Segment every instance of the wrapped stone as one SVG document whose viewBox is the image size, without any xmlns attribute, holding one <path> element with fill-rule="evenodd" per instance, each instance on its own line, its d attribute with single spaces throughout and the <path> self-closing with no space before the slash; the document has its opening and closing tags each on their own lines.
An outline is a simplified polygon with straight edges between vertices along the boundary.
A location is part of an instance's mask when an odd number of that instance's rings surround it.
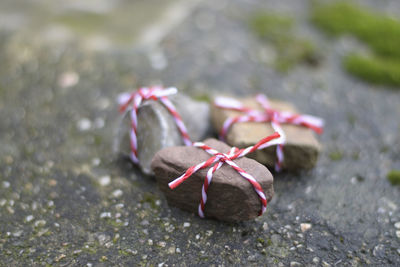
<svg viewBox="0 0 400 267">
<path fill-rule="evenodd" d="M 153 156 L 161 149 L 172 146 L 179 146 L 184 144 L 183 140 L 172 115 L 168 111 L 164 105 L 158 101 L 150 100 L 145 100 L 138 110 L 138 115 L 137 138 L 139 166 L 143 173 L 149 175 L 153 175 L 150 167 Z M 204 139 L 209 135 L 212 128 L 209 118 L 209 105 L 205 102 L 196 101 L 182 94 L 175 94 L 168 97 L 175 106 L 185 125 L 192 141 L 196 141 Z M 123 119 L 117 138 L 119 142 L 116 149 L 123 154 L 128 156 L 131 152 L 130 147 L 130 139 L 129 135 L 131 127 L 131 121 L 129 111 Z"/>
<path fill-rule="evenodd" d="M 314 132 L 307 127 L 283 123 L 281 125 L 286 137 L 286 141 L 283 148 L 284 158 L 281 168 L 290 171 L 302 169 L 310 169 L 314 167 L 317 161 L 321 147 L 315 136 Z M 232 125 L 226 135 L 225 140 L 229 145 L 241 148 L 247 147 L 255 144 L 260 139 L 273 133 L 274 131 L 270 122 L 240 122 Z M 221 108 L 211 104 L 211 113 L 212 123 L 215 129 L 220 132 L 226 119 L 235 117 L 245 114 L 243 112 Z M 274 146 L 253 152 L 247 156 L 269 167 L 273 168 L 277 160 L 276 151 L 276 146 Z M 270 100 L 269 103 L 272 109 L 279 111 L 286 111 L 298 113 L 295 107 L 288 103 L 274 100 Z M 255 98 L 247 98 L 242 100 L 238 100 L 246 107 L 256 110 L 264 111 L 261 105 Z"/>
<path fill-rule="evenodd" d="M 184 182 L 174 189 L 169 188 L 168 183 L 180 176 L 190 167 L 200 163 L 209 159 L 211 155 L 201 149 L 196 147 L 179 146 L 166 148 L 158 152 L 153 159 L 151 167 L 154 172 L 159 188 L 165 195 L 169 205 L 174 206 L 186 211 L 197 213 L 199 204 L 202 196 L 202 187 L 209 167 L 196 172 Z M 223 164 L 224 165 L 213 174 L 212 181 L 208 189 L 208 195 L 205 207 L 205 217 L 213 218 L 224 221 L 243 221 L 252 219 L 258 216 L 261 209 L 261 203 L 259 198 L 252 185 L 230 166 Z M 273 179 L 272 175 L 266 167 L 254 160 L 244 157 L 233 160 L 236 164 L 254 177 L 261 186 L 268 202 L 272 197 L 274 193 L 273 188 Z M 223 142 L 213 139 L 208 139 L 203 143 L 223 153 L 228 153 L 231 148 Z"/>
</svg>

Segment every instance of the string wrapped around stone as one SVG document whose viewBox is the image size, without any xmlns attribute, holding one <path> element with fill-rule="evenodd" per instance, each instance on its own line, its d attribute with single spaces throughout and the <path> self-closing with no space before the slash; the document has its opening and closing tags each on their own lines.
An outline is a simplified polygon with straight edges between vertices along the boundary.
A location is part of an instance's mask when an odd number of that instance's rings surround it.
<svg viewBox="0 0 400 267">
<path fill-rule="evenodd" d="M 193 143 L 193 146 L 200 148 L 213 156 L 207 160 L 187 169 L 185 173 L 168 184 L 169 188 L 173 189 L 177 187 L 196 172 L 207 167 L 211 167 L 208 171 L 202 187 L 202 195 L 200 203 L 198 207 L 198 213 L 200 217 L 204 218 L 205 205 L 207 201 L 207 192 L 211 182 L 214 173 L 225 163 L 229 165 L 251 184 L 259 197 L 262 207 L 259 213 L 259 216 L 265 212 L 267 205 L 267 200 L 262 188 L 255 178 L 237 165 L 233 160 L 243 157 L 248 154 L 260 149 L 275 145 L 280 144 L 280 134 L 276 132 L 276 133 L 264 138 L 254 145 L 244 149 L 240 149 L 233 147 L 228 154 L 222 153 L 200 142 Z"/>
<path fill-rule="evenodd" d="M 130 93 L 123 93 L 118 96 L 119 109 L 121 113 L 130 111 L 131 124 L 130 135 L 130 145 L 131 151 L 130 156 L 131 160 L 135 163 L 139 163 L 137 147 L 137 116 L 139 107 L 141 106 L 144 100 L 150 100 L 159 101 L 165 106 L 168 111 L 173 117 L 179 131 L 182 137 L 184 144 L 188 146 L 192 145 L 192 142 L 189 137 L 188 132 L 184 123 L 181 117 L 178 113 L 175 107 L 172 103 L 168 98 L 169 95 L 177 94 L 177 89 L 173 87 L 167 88 L 163 88 L 159 86 L 155 86 L 153 87 L 144 87 L 134 92 Z"/>
<path fill-rule="evenodd" d="M 277 161 L 275 163 L 275 170 L 280 172 L 284 159 L 283 147 L 286 141 L 286 136 L 280 124 L 290 124 L 302 126 L 312 129 L 316 133 L 321 134 L 323 131 L 323 125 L 324 123 L 322 119 L 314 116 L 302 114 L 298 114 L 286 111 L 279 111 L 271 108 L 267 97 L 262 94 L 258 94 L 256 97 L 257 102 L 262 106 L 263 110 L 257 110 L 246 107 L 241 103 L 235 99 L 224 97 L 217 97 L 214 104 L 219 108 L 243 112 L 243 115 L 227 118 L 224 122 L 219 135 L 221 140 L 225 140 L 227 133 L 233 124 L 243 122 L 270 122 L 273 129 L 280 134 L 281 144 L 277 145 L 276 150 Z"/>
</svg>

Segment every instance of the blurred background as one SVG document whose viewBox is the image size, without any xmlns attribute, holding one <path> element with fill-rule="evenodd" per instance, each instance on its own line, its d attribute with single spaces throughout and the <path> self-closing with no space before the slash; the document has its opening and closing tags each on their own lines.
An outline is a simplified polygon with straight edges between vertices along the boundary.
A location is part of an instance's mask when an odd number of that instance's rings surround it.
<svg viewBox="0 0 400 267">
<path fill-rule="evenodd" d="M 89 49 L 98 50 L 125 48 L 132 48 L 138 37 L 146 27 L 159 21 L 164 12 L 173 5 L 177 1 L 169 0 L 132 1 L 126 0 L 106 1 L 100 0 L 78 1 L 74 0 L 70 1 L 52 1 L 40 0 L 38 1 L 6 0 L 1 2 L 1 17 L 0 26 L 3 31 L 17 32 L 28 40 L 35 42 L 46 42 L 57 44 L 79 40 Z M 181 3 L 180 6 L 188 5 L 188 3 Z"/>
</svg>

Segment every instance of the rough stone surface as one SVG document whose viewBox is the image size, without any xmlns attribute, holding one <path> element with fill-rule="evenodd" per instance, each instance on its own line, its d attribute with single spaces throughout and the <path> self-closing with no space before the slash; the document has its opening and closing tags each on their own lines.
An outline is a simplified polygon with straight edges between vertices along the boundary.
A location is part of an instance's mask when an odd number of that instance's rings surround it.
<svg viewBox="0 0 400 267">
<path fill-rule="evenodd" d="M 311 129 L 299 126 L 287 124 L 282 124 L 282 128 L 286 135 L 286 143 L 284 147 L 284 160 L 282 168 L 288 170 L 310 169 L 315 166 L 318 156 L 320 150 L 320 146 Z M 242 148 L 253 145 L 263 138 L 273 133 L 274 131 L 270 123 L 243 122 L 245 123 L 236 123 L 232 125 L 226 136 L 226 140 L 229 145 Z M 213 124 L 216 130 L 220 132 L 226 119 L 230 117 L 238 116 L 244 114 L 240 112 L 223 109 L 211 104 L 211 115 Z M 276 160 L 276 145 L 262 150 L 258 150 L 248 156 L 255 159 L 259 162 L 273 168 Z M 298 111 L 290 104 L 280 101 L 274 100 L 270 102 L 272 108 L 281 111 L 288 111 L 298 113 Z M 262 110 L 261 105 L 253 98 L 247 98 L 242 100 L 238 99 L 247 107 L 257 110 Z"/>
<path fill-rule="evenodd" d="M 157 101 L 150 100 L 144 102 L 138 111 L 138 125 L 137 134 L 139 167 L 146 175 L 153 175 L 150 167 L 153 156 L 160 150 L 167 147 L 183 145 L 184 144 L 180 133 L 173 118 L 163 104 Z M 210 134 L 211 130 L 211 125 L 209 117 L 209 106 L 207 103 L 193 100 L 189 97 L 182 94 L 177 94 L 169 97 L 171 101 L 175 106 L 178 112 L 181 116 L 184 122 L 192 141 L 202 140 Z M 130 144 L 129 135 L 131 122 L 129 113 L 127 113 L 123 119 L 119 131 L 117 139 L 119 142 L 119 151 L 126 155 L 130 154 Z"/>
<path fill-rule="evenodd" d="M 164 193 L 169 204 L 190 212 L 197 213 L 198 206 L 201 198 L 201 189 L 209 167 L 199 171 L 194 174 L 178 187 L 172 190 L 168 187 L 168 183 L 183 174 L 188 168 L 201 162 L 205 161 L 211 157 L 208 153 L 199 148 L 182 146 L 166 148 L 158 152 L 153 159 L 151 167 L 154 172 L 160 190 Z M 208 191 L 208 197 L 205 209 L 205 216 L 224 221 L 240 221 L 249 220 L 257 217 L 261 208 L 261 204 L 258 196 L 254 190 L 251 184 L 232 168 L 225 163 L 219 170 L 214 173 L 213 178 Z M 260 183 L 269 202 L 273 195 L 273 177 L 267 168 L 253 160 L 244 157 L 234 161 L 243 169 L 254 177 Z M 217 150 L 224 153 L 228 153 L 230 149 L 228 145 L 215 139 L 207 139 L 204 143 Z"/>
</svg>

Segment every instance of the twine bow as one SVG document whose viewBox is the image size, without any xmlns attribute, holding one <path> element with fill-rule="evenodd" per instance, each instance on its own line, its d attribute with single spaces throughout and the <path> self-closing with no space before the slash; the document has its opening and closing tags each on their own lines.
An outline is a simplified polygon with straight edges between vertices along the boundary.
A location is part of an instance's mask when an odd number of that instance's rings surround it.
<svg viewBox="0 0 400 267">
<path fill-rule="evenodd" d="M 238 101 L 234 99 L 225 97 L 217 97 L 214 104 L 218 107 L 224 109 L 239 111 L 245 114 L 234 117 L 231 117 L 226 119 L 220 132 L 220 139 L 224 141 L 230 128 L 234 123 L 245 122 L 270 122 L 273 129 L 280 134 L 281 143 L 277 145 L 276 151 L 277 159 L 275 166 L 275 171 L 280 171 L 284 160 L 283 146 L 286 141 L 286 137 L 281 125 L 282 123 L 303 126 L 311 129 L 320 135 L 323 131 L 323 125 L 324 123 L 322 119 L 314 116 L 302 114 L 297 114 L 287 111 L 279 111 L 271 108 L 267 97 L 262 94 L 258 94 L 256 97 L 257 102 L 262 106 L 263 110 L 257 110 L 246 107 Z"/>
<path fill-rule="evenodd" d="M 201 201 L 198 207 L 198 213 L 200 217 L 204 218 L 205 205 L 207 201 L 207 192 L 211 182 L 214 173 L 225 163 L 232 167 L 236 171 L 245 179 L 250 182 L 259 197 L 262 207 L 259 213 L 259 216 L 265 212 L 267 205 L 267 200 L 265 195 L 261 186 L 252 175 L 251 175 L 238 166 L 233 160 L 243 157 L 248 154 L 253 152 L 256 150 L 279 144 L 279 133 L 275 133 L 267 137 L 266 137 L 253 146 L 248 147 L 244 149 L 240 149 L 233 147 L 228 154 L 222 153 L 200 142 L 193 143 L 193 146 L 200 148 L 211 155 L 213 156 L 207 160 L 189 168 L 185 173 L 168 184 L 171 189 L 175 189 L 177 187 L 196 172 L 202 169 L 212 166 L 208 171 L 202 187 L 202 196 Z"/>
<path fill-rule="evenodd" d="M 126 112 L 130 110 L 131 125 L 130 136 L 130 142 L 131 150 L 130 157 L 134 163 L 139 163 L 138 157 L 137 144 L 137 115 L 139 107 L 141 106 L 144 100 L 158 100 L 167 108 L 168 112 L 172 115 L 180 133 L 182 137 L 184 144 L 188 146 L 192 145 L 192 142 L 189 137 L 188 132 L 181 117 L 178 113 L 175 107 L 172 103 L 168 98 L 169 95 L 177 94 L 177 89 L 173 87 L 168 88 L 164 89 L 164 88 L 157 86 L 152 87 L 145 87 L 141 88 L 135 92 L 129 93 L 123 93 L 118 96 L 119 109 L 121 113 Z"/>
</svg>

